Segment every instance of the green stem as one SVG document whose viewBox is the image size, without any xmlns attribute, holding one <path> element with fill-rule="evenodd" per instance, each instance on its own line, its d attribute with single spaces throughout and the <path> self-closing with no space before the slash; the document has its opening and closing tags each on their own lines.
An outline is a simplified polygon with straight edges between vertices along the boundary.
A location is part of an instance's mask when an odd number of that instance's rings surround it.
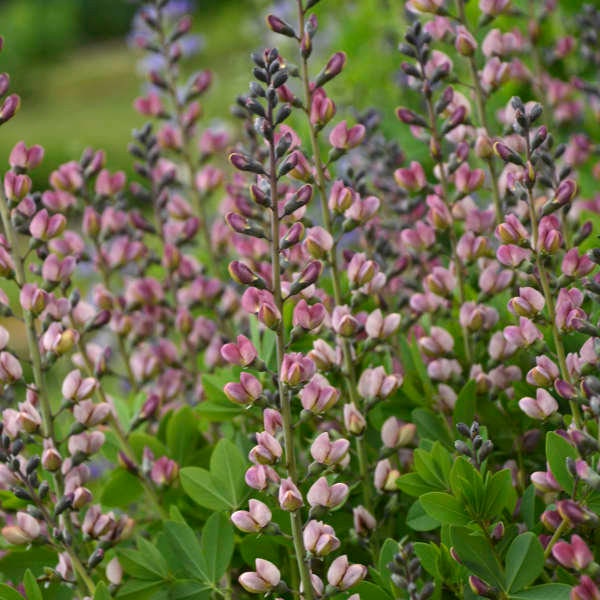
<svg viewBox="0 0 600 600">
<path fill-rule="evenodd" d="M 449 229 L 451 247 L 452 259 L 454 263 L 458 284 L 458 291 L 459 303 L 462 307 L 466 299 L 465 290 L 465 283 L 462 263 L 457 252 L 457 239 L 453 219 Z M 426 102 L 428 113 L 430 129 L 436 147 L 441 149 L 441 137 L 438 130 L 433 104 L 430 96 L 426 96 Z M 440 178 L 442 189 L 443 199 L 449 209 L 450 214 L 452 217 L 450 202 L 449 189 L 446 169 L 441 156 L 433 156 L 440 169 Z M 461 325 L 461 329 L 467 365 L 472 365 L 472 352 L 470 342 L 470 336 L 467 328 Z"/>
<path fill-rule="evenodd" d="M 549 558 L 553 547 L 560 538 L 564 532 L 568 529 L 569 525 L 569 521 L 567 519 L 563 519 L 558 527 L 553 534 L 548 544 L 545 549 L 544 554 L 545 559 Z"/>
<path fill-rule="evenodd" d="M 50 439 L 54 444 L 55 440 L 54 424 L 51 407 L 44 379 L 42 363 L 34 317 L 30 311 L 23 310 L 27 341 L 35 384 L 42 412 L 42 434 L 45 439 Z M 0 217 L 7 240 L 10 247 L 10 253 L 15 267 L 15 281 L 20 289 L 26 284 L 25 266 L 24 262 L 17 250 L 18 241 L 10 221 L 10 213 L 7 201 L 4 194 L 0 194 Z M 65 549 L 69 555 L 73 566 L 90 595 L 94 594 L 95 586 L 76 554 L 70 547 L 65 545 Z M 62 483 L 62 478 L 60 474 L 54 477 L 54 485 L 57 498 L 62 498 L 64 491 Z M 70 520 L 66 516 L 64 520 L 67 527 L 72 527 Z"/>
<path fill-rule="evenodd" d="M 289 478 L 296 485 L 298 478 L 294 442 L 291 403 L 291 395 L 282 380 L 282 367 L 286 345 L 284 324 L 280 322 L 276 331 L 276 345 L 278 389 L 283 428 L 286 467 Z M 277 161 L 274 141 L 270 138 L 269 143 L 270 192 L 271 204 L 270 210 L 271 240 L 271 255 L 273 290 L 274 301 L 281 315 L 284 315 L 281 283 L 280 240 L 280 221 L 278 203 L 277 182 Z M 302 518 L 299 510 L 290 512 L 290 519 L 294 549 L 304 597 L 307 600 L 313 600 L 313 596 L 309 565 L 305 558 L 302 534 Z M 268 122 L 273 123 L 272 107 L 268 107 Z"/>
<path fill-rule="evenodd" d="M 475 101 L 477 109 L 479 121 L 484 130 L 487 137 L 490 138 L 490 132 L 486 115 L 485 104 L 486 97 L 482 87 L 477 68 L 475 58 L 472 54 L 468 59 L 475 97 Z M 502 206 L 499 191 L 498 176 L 493 157 L 485 159 L 490 176 L 492 193 L 496 217 L 496 224 L 500 224 L 503 220 Z M 468 28 L 464 4 L 464 0 L 457 0 L 457 6 L 459 14 L 459 19 L 462 25 Z"/>
<path fill-rule="evenodd" d="M 317 172 L 316 183 L 319 192 L 321 213 L 324 227 L 332 236 L 335 240 L 331 216 L 327 202 L 326 181 L 323 163 L 321 156 L 317 132 L 308 117 L 308 127 L 311 146 Z M 361 404 L 358 397 L 355 377 L 351 343 L 345 337 L 341 342 L 344 382 L 349 400 L 358 408 Z M 356 449 L 359 461 L 359 470 L 362 483 L 363 502 L 367 510 L 372 511 L 371 488 L 367 450 L 362 436 L 355 437 Z M 336 306 L 341 306 L 343 302 L 341 288 L 341 277 L 337 259 L 337 244 L 335 241 L 332 248 L 328 255 L 328 260 L 330 268 L 334 299 Z M 312 99 L 307 59 L 303 55 L 301 65 L 305 107 L 306 113 L 309 118 Z M 302 4 L 302 0 L 298 0 L 299 26 L 299 31 L 304 31 L 305 14 Z"/>
<path fill-rule="evenodd" d="M 548 317 L 551 324 L 553 339 L 562 379 L 571 384 L 572 382 L 566 362 L 566 355 L 560 332 L 556 323 L 556 315 L 554 301 L 549 282 L 548 275 L 538 250 L 538 242 L 539 236 L 538 223 L 532 189 L 528 185 L 528 205 L 532 231 L 532 247 L 535 257 L 535 261 L 541 286 L 548 311 Z M 582 429 L 583 425 L 583 421 L 580 409 L 575 400 L 570 399 L 569 404 L 573 419 L 577 428 Z M 531 160 L 531 151 L 529 137 L 529 133 L 526 134 L 527 154 L 527 160 L 529 164 Z"/>
</svg>

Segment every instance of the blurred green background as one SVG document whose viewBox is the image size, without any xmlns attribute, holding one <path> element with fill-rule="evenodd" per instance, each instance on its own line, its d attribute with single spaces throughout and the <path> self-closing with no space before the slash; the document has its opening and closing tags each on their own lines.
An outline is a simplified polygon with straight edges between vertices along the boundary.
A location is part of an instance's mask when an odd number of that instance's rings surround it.
<svg viewBox="0 0 600 600">
<path fill-rule="evenodd" d="M 11 75 L 11 92 L 19 93 L 23 101 L 18 116 L 1 129 L 0 154 L 4 159 L 16 141 L 23 139 L 27 144 L 40 143 L 46 148 L 46 159 L 35 175 L 37 185 L 43 185 L 55 165 L 78 157 L 86 146 L 106 149 L 109 169 L 128 168 L 131 163 L 126 151 L 132 128 L 144 122 L 132 108 L 133 99 L 141 93 L 143 80 L 137 66 L 140 54 L 128 46 L 126 39 L 138 4 L 126 0 L 0 0 L 0 33 L 4 38 L 4 49 L 0 56 L 0 69 Z M 250 52 L 275 43 L 285 46 L 286 40 L 277 39 L 266 29 L 264 17 L 270 11 L 285 13 L 295 2 L 268 2 L 264 0 L 195 0 L 194 30 L 203 37 L 203 50 L 186 64 L 189 69 L 211 68 L 215 75 L 213 88 L 204 100 L 205 124 L 217 120 L 229 120 L 229 108 L 237 94 L 247 91 L 251 68 Z M 391 94 L 395 103 L 399 91 L 393 84 L 393 74 L 397 64 L 393 22 L 388 17 L 396 11 L 399 25 L 401 3 L 393 1 L 365 0 L 343 3 L 348 17 L 340 28 L 336 10 L 342 4 L 337 0 L 328 0 L 314 9 L 323 19 L 321 26 L 324 32 L 316 41 L 323 57 L 314 63 L 316 71 L 331 52 L 341 44 L 348 53 L 350 68 L 336 90 L 338 105 L 356 103 L 361 109 Z M 361 62 L 366 64 L 368 77 L 361 66 Z M 372 60 L 374 50 L 379 60 Z M 380 60 L 385 53 L 389 60 Z"/>
<path fill-rule="evenodd" d="M 18 116 L 1 129 L 0 156 L 4 159 L 16 141 L 23 139 L 27 144 L 40 143 L 46 148 L 47 158 L 35 175 L 37 185 L 44 185 L 51 170 L 60 163 L 77 158 L 86 146 L 106 149 L 109 169 L 130 169 L 131 161 L 126 151 L 132 128 L 144 122 L 132 108 L 133 99 L 141 93 L 143 80 L 137 65 L 140 55 L 129 46 L 126 40 L 138 3 L 130 0 L 0 0 L 0 33 L 5 37 L 5 49 L 0 55 L 0 70 L 9 72 L 12 81 L 11 90 L 22 95 L 22 106 Z M 330 92 L 335 99 L 342 118 L 351 117 L 353 109 L 362 110 L 375 105 L 383 112 L 383 128 L 390 137 L 400 139 L 411 156 L 424 149 L 412 141 L 405 128 L 396 121 L 392 109 L 405 100 L 396 80 L 401 57 L 396 50 L 404 28 L 404 0 L 323 0 L 314 9 L 320 20 L 320 32 L 315 41 L 314 73 L 322 66 L 331 52 L 343 48 L 349 56 L 344 75 L 331 83 Z M 247 91 L 251 68 L 250 52 L 277 43 L 285 56 L 295 59 L 296 49 L 267 30 L 264 18 L 271 11 L 295 23 L 295 0 L 195 0 L 194 30 L 203 36 L 203 50 L 186 64 L 189 69 L 211 68 L 215 75 L 213 89 L 204 97 L 205 123 L 229 119 L 229 108 L 237 94 Z M 570 0 L 560 4 L 562 13 L 572 18 L 581 7 L 583 0 Z M 498 106 L 519 90 L 508 89 L 495 102 Z M 468 8 L 476 12 L 478 3 L 473 0 Z M 525 7 L 527 0 L 515 0 L 515 5 Z M 556 28 L 564 26 L 557 19 Z"/>
</svg>

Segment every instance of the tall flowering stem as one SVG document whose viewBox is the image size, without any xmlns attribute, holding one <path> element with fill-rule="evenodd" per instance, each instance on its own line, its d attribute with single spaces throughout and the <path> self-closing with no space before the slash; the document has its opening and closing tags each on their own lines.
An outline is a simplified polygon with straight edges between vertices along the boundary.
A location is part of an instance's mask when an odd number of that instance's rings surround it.
<svg viewBox="0 0 600 600">
<path fill-rule="evenodd" d="M 298 12 L 298 30 L 300 34 L 298 38 L 301 63 L 301 74 L 304 96 L 304 111 L 306 115 L 312 152 L 316 173 L 316 184 L 319 194 L 322 220 L 325 230 L 332 236 L 333 244 L 327 255 L 330 270 L 335 306 L 342 306 L 344 302 L 342 297 L 341 276 L 338 261 L 338 240 L 335 236 L 328 200 L 325 172 L 325 166 L 322 159 L 319 141 L 319 132 L 310 116 L 314 98 L 314 89 L 311 89 L 308 60 L 312 49 L 312 38 L 316 30 L 315 21 L 307 23 L 307 11 L 302 0 L 297 0 Z M 357 393 L 357 385 L 350 341 L 344 337 L 341 342 L 344 382 L 349 401 L 356 406 L 361 406 Z M 363 435 L 359 435 L 355 438 L 359 467 L 359 471 L 362 484 L 363 502 L 368 510 L 372 510 L 371 488 L 366 444 Z M 321 74 L 322 85 L 330 78 L 335 77 L 343 68 L 346 58 L 344 53 L 336 53 Z M 318 87 L 315 81 L 314 88 Z"/>
<path fill-rule="evenodd" d="M 481 82 L 480 76 L 478 72 L 475 54 L 475 47 L 467 42 L 463 47 L 465 49 L 461 53 L 466 55 L 469 66 L 474 93 L 476 106 L 478 113 L 479 122 L 485 133 L 487 145 L 489 146 L 491 137 L 490 130 L 486 113 L 486 95 Z M 497 225 L 503 221 L 503 215 L 502 204 L 499 187 L 498 175 L 494 161 L 493 153 L 489 152 L 483 158 L 487 165 L 490 178 L 491 188 Z M 457 0 L 457 6 L 460 24 L 465 28 L 467 35 L 469 33 L 464 0 Z"/>
</svg>

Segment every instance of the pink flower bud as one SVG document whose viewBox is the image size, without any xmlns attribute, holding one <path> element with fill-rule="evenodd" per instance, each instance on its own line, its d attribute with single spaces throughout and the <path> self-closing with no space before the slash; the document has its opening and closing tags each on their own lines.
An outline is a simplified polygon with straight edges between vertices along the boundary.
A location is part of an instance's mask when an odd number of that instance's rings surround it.
<svg viewBox="0 0 600 600">
<path fill-rule="evenodd" d="M 16 113 L 20 107 L 20 98 L 17 94 L 13 94 L 6 97 L 0 109 L 0 125 L 10 120 Z"/>
<path fill-rule="evenodd" d="M 154 462 L 150 474 L 151 479 L 157 486 L 162 487 L 169 486 L 177 479 L 179 472 L 179 467 L 177 463 L 165 456 L 163 456 Z"/>
<path fill-rule="evenodd" d="M 117 557 L 114 557 L 106 566 L 106 571 L 105 569 L 107 579 L 111 584 L 117 586 L 121 583 L 123 576 L 123 570 L 121 566 Z"/>
<path fill-rule="evenodd" d="M 578 585 L 572 588 L 570 599 L 573 600 L 600 600 L 600 591 L 592 579 L 587 575 L 582 575 Z"/>
<path fill-rule="evenodd" d="M 313 361 L 300 353 L 290 353 L 285 355 L 281 367 L 280 378 L 283 383 L 293 387 L 303 384 L 310 380 L 316 371 L 316 367 Z"/>
<path fill-rule="evenodd" d="M 376 529 L 377 523 L 374 517 L 362 505 L 353 508 L 353 528 L 360 537 L 367 537 Z"/>
<path fill-rule="evenodd" d="M 438 230 L 443 230 L 448 228 L 452 223 L 452 217 L 446 205 L 441 198 L 436 195 L 428 195 L 426 201 L 428 208 L 429 206 L 429 211 L 427 215 L 427 219 L 434 228 Z"/>
<path fill-rule="evenodd" d="M 17 174 L 12 171 L 8 171 L 4 177 L 4 189 L 7 199 L 14 202 L 21 200 L 30 192 L 32 184 L 31 179 L 26 175 Z"/>
<path fill-rule="evenodd" d="M 342 213 L 348 209 L 352 204 L 357 194 L 349 187 L 345 186 L 342 180 L 336 180 L 331 187 L 328 203 L 329 207 L 333 212 Z"/>
<path fill-rule="evenodd" d="M 322 128 L 332 119 L 336 111 L 335 103 L 327 96 L 323 88 L 318 88 L 313 92 L 310 115 L 310 120 L 312 124 Z"/>
<path fill-rule="evenodd" d="M 543 339 L 543 335 L 531 320 L 525 317 L 520 317 L 519 326 L 508 326 L 504 328 L 503 335 L 508 342 L 513 344 L 518 348 L 525 348 L 530 346 L 538 340 Z"/>
<path fill-rule="evenodd" d="M 41 532 L 41 528 L 39 522 L 33 517 L 27 513 L 23 512 L 18 512 L 16 518 L 16 524 L 3 527 L 1 532 L 3 537 L 12 545 L 23 545 L 28 544 L 39 537 Z"/>
<path fill-rule="evenodd" d="M 526 397 L 522 398 L 519 402 L 520 409 L 531 418 L 539 420 L 543 420 L 555 413 L 559 409 L 558 404 L 554 398 L 544 388 L 538 388 L 536 392 L 536 398 Z"/>
<path fill-rule="evenodd" d="M 338 390 L 330 385 L 326 378 L 319 374 L 315 374 L 309 383 L 302 388 L 299 395 L 303 408 L 316 414 L 320 414 L 326 411 L 334 405 L 338 400 L 340 394 Z"/>
<path fill-rule="evenodd" d="M 224 345 L 221 349 L 221 355 L 226 362 L 244 367 L 247 367 L 251 365 L 257 357 L 258 354 L 256 349 L 250 340 L 246 337 L 240 334 L 237 338 L 236 343 L 229 343 Z"/>
<path fill-rule="evenodd" d="M 418 345 L 420 349 L 427 357 L 437 357 L 452 352 L 454 345 L 454 338 L 449 332 L 442 328 L 433 325 L 430 330 L 430 336 L 424 336 L 418 339 Z"/>
<path fill-rule="evenodd" d="M 323 304 L 319 303 L 312 305 L 313 306 L 307 304 L 306 300 L 301 299 L 294 308 L 292 322 L 294 327 L 300 327 L 307 331 L 311 331 L 317 329 L 323 322 L 326 316 L 326 310 Z"/>
<path fill-rule="evenodd" d="M 381 430 L 381 438 L 384 445 L 388 448 L 397 448 L 412 445 L 414 442 L 416 435 L 416 425 L 412 423 L 406 423 L 393 416 L 387 419 L 384 423 Z"/>
<path fill-rule="evenodd" d="M 320 506 L 326 508 L 336 508 L 346 501 L 349 493 L 349 489 L 347 485 L 343 483 L 335 483 L 330 487 L 325 477 L 320 477 L 311 487 L 307 494 L 307 501 L 311 507 Z"/>
<path fill-rule="evenodd" d="M 86 378 L 82 378 L 81 374 L 79 370 L 73 370 L 64 378 L 62 386 L 62 394 L 65 399 L 75 402 L 79 402 L 87 399 L 91 397 L 95 391 L 98 384 L 97 380 L 91 377 Z"/>
<path fill-rule="evenodd" d="M 29 170 L 34 168 L 40 164 L 44 155 L 44 149 L 38 145 L 33 146 L 28 149 L 23 141 L 19 141 L 13 148 L 9 157 L 9 163 L 12 168 L 16 168 L 24 170 Z"/>
<path fill-rule="evenodd" d="M 502 264 L 512 268 L 518 268 L 524 261 L 529 259 L 531 254 L 530 250 L 525 248 L 521 248 L 512 244 L 502 245 L 498 247 L 496 254 L 498 261 Z"/>
<path fill-rule="evenodd" d="M 401 473 L 396 469 L 392 468 L 390 461 L 387 459 L 379 461 L 376 466 L 374 474 L 374 485 L 377 490 L 390 492 L 397 491 L 397 480 Z"/>
<path fill-rule="evenodd" d="M 401 385 L 402 381 L 401 376 L 397 374 L 387 375 L 383 366 L 366 369 L 362 373 L 358 383 L 358 391 L 361 396 L 367 400 L 382 399 L 386 399 Z"/>
<path fill-rule="evenodd" d="M 226 384 L 223 389 L 228 399 L 235 403 L 242 405 L 249 405 L 256 401 L 261 395 L 263 390 L 262 385 L 258 379 L 251 374 L 243 372 L 240 376 L 240 383 L 235 383 L 231 382 Z"/>
<path fill-rule="evenodd" d="M 343 555 L 335 559 L 331 564 L 327 573 L 327 579 L 330 585 L 343 591 L 348 589 L 364 579 L 367 573 L 367 569 L 364 565 L 356 564 L 349 564 L 347 556 Z"/>
<path fill-rule="evenodd" d="M 519 296 L 511 298 L 511 299 L 508 303 L 508 309 L 515 315 L 532 318 L 543 310 L 545 303 L 544 296 L 534 288 L 528 287 L 519 288 Z"/>
<path fill-rule="evenodd" d="M 573 248 L 566 252 L 563 258 L 561 269 L 563 274 L 575 278 L 580 278 L 590 273 L 596 266 L 594 262 L 589 258 L 587 254 L 584 254 L 580 256 L 577 248 Z"/>
<path fill-rule="evenodd" d="M 366 129 L 361 123 L 349 128 L 345 119 L 333 128 L 329 136 L 329 143 L 335 148 L 345 150 L 351 149 L 359 145 L 365 137 Z"/>
<path fill-rule="evenodd" d="M 343 412 L 345 429 L 350 433 L 354 435 L 361 435 L 366 427 L 366 421 L 364 417 L 357 408 L 354 403 L 349 403 L 344 405 Z"/>
<path fill-rule="evenodd" d="M 308 229 L 305 237 L 304 244 L 308 252 L 313 258 L 322 259 L 326 257 L 333 247 L 333 238 L 330 233 L 321 227 L 318 226 Z"/>
<path fill-rule="evenodd" d="M 334 331 L 339 335 L 343 337 L 350 337 L 355 334 L 359 327 L 358 320 L 353 316 L 349 307 L 347 306 L 336 306 L 333 311 L 331 318 L 331 324 Z"/>
<path fill-rule="evenodd" d="M 573 569 L 580 571 L 584 570 L 594 559 L 593 555 L 584 540 L 576 534 L 571 537 L 571 544 L 561 540 L 555 544 L 552 549 L 552 555 L 560 564 L 566 568 Z"/>
<path fill-rule="evenodd" d="M 265 432 L 257 433 L 256 436 L 257 445 L 250 450 L 249 459 L 256 464 L 273 464 L 281 458 L 282 452 L 281 446 L 275 437 L 266 431 Z"/>
<path fill-rule="evenodd" d="M 17 358 L 9 352 L 1 351 L 0 354 L 0 383 L 5 384 L 12 384 L 20 380 L 23 374 L 21 365 Z"/>
<path fill-rule="evenodd" d="M 455 47 L 458 53 L 464 56 L 472 56 L 477 48 L 477 42 L 471 33 L 463 26 L 458 26 L 457 29 L 455 41 Z"/>
<path fill-rule="evenodd" d="M 384 318 L 380 309 L 375 309 L 367 318 L 365 325 L 365 331 L 368 337 L 374 339 L 386 339 L 396 332 L 399 327 L 401 318 L 398 313 L 392 313 Z"/>
<path fill-rule="evenodd" d="M 401 188 L 413 193 L 421 191 L 427 184 L 425 172 L 421 164 L 415 161 L 412 161 L 409 168 L 403 168 L 397 169 L 394 173 L 394 177 L 397 183 Z"/>
<path fill-rule="evenodd" d="M 310 520 L 304 528 L 303 533 L 303 541 L 306 551 L 315 556 L 322 557 L 329 554 L 340 546 L 340 541 L 335 535 L 335 531 L 331 526 L 315 520 Z"/>
<path fill-rule="evenodd" d="M 257 533 L 261 531 L 270 524 L 272 516 L 270 509 L 263 503 L 254 499 L 249 499 L 249 511 L 235 511 L 231 516 L 231 520 L 235 526 L 243 532 L 252 533 Z"/>
<path fill-rule="evenodd" d="M 280 583 L 281 577 L 279 569 L 272 563 L 264 559 L 256 558 L 255 563 L 256 572 L 246 572 L 240 575 L 238 579 L 241 586 L 248 592 L 256 594 L 264 594 L 269 592 Z"/>
<path fill-rule="evenodd" d="M 290 512 L 296 511 L 298 509 L 303 505 L 303 499 L 301 493 L 291 479 L 288 478 L 281 480 L 278 494 L 279 504 L 282 510 Z"/>
<path fill-rule="evenodd" d="M 312 443 L 310 452 L 312 457 L 317 463 L 329 466 L 339 464 L 347 457 L 350 445 L 349 441 L 343 438 L 331 442 L 328 432 L 324 432 L 318 436 Z"/>
<path fill-rule="evenodd" d="M 245 478 L 246 484 L 253 489 L 264 490 L 268 487 L 269 483 L 279 483 L 279 477 L 274 469 L 267 465 L 262 465 L 258 464 L 251 467 L 246 471 Z"/>
<path fill-rule="evenodd" d="M 526 381 L 532 385 L 543 387 L 548 387 L 552 385 L 555 380 L 559 377 L 559 370 L 556 364 L 546 356 L 536 356 L 536 367 L 533 367 L 527 374 Z"/>
</svg>

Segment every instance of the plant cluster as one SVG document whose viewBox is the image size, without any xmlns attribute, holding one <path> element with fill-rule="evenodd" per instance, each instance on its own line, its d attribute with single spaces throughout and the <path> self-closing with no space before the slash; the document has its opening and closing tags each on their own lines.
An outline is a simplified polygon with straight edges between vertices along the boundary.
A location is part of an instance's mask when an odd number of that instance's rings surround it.
<svg viewBox="0 0 600 600">
<path fill-rule="evenodd" d="M 406 599 L 592 600 L 600 598 L 600 567 L 595 560 L 600 522 L 600 292 L 599 201 L 593 190 L 600 173 L 595 137 L 600 109 L 598 10 L 587 6 L 574 22 L 561 23 L 559 3 L 509 0 L 409 0 L 401 10 L 406 23 L 398 56 L 403 103 L 394 111 L 405 134 L 395 141 L 380 131 L 378 111 L 344 111 L 330 91 L 351 67 L 344 52 L 322 53 L 319 34 L 329 1 L 298 0 L 266 17 L 276 45 L 251 54 L 252 79 L 231 110 L 239 125 L 237 134 L 202 124 L 202 97 L 212 85 L 211 71 L 188 72 L 182 63 L 194 43 L 185 2 L 149 0 L 137 14 L 133 42 L 143 53 L 148 86 L 133 105 L 149 122 L 133 132 L 134 181 L 106 169 L 104 152 L 91 150 L 52 171 L 48 190 L 33 191 L 29 173 L 45 158 L 43 148 L 18 143 L 11 153 L 0 196 L 0 389 L 3 409 L 0 427 L 0 498 L 3 517 L 0 598 L 144 598 L 357 600 Z M 20 102 L 1 74 L 0 125 L 14 117 Z M 555 35 L 558 23 L 579 35 Z"/>
</svg>

